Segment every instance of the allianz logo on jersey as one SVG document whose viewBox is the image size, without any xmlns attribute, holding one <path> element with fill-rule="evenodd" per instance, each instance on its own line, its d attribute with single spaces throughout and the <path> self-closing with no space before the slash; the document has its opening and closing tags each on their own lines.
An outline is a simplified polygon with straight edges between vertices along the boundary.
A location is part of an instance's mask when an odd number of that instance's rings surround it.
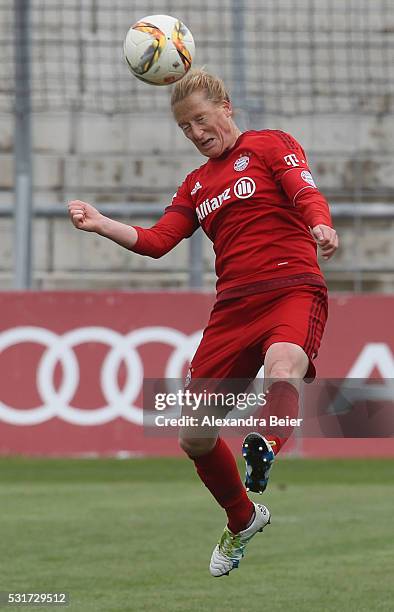
<svg viewBox="0 0 394 612">
<path fill-rule="evenodd" d="M 242 177 L 234 184 L 233 188 L 227 188 L 220 194 L 212 198 L 208 198 L 196 207 L 196 212 L 199 222 L 206 218 L 208 215 L 216 210 L 227 200 L 231 200 L 231 190 L 232 190 L 237 199 L 246 199 L 251 197 L 255 193 L 256 187 L 255 181 L 249 177 Z"/>
</svg>

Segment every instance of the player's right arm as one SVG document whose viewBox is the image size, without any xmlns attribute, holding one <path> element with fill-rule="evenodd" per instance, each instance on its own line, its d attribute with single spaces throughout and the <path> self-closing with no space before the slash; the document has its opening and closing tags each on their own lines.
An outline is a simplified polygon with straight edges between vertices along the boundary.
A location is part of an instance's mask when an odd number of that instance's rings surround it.
<svg viewBox="0 0 394 612">
<path fill-rule="evenodd" d="M 73 200 L 68 205 L 68 209 L 71 220 L 74 226 L 78 229 L 99 234 L 108 238 L 128 249 L 132 249 L 136 243 L 138 238 L 137 232 L 133 227 L 105 216 L 98 211 L 95 207 L 88 203 L 80 200 Z"/>
<path fill-rule="evenodd" d="M 165 213 L 152 228 L 144 228 L 137 226 L 131 226 L 105 216 L 89 203 L 78 200 L 71 201 L 68 206 L 70 218 L 74 226 L 78 229 L 99 234 L 134 252 L 155 258 L 159 258 L 167 253 L 183 239 L 192 235 L 198 225 L 194 209 L 189 206 L 182 193 L 187 193 L 186 189 L 182 186 L 174 196 L 172 204 L 166 209 Z"/>
</svg>

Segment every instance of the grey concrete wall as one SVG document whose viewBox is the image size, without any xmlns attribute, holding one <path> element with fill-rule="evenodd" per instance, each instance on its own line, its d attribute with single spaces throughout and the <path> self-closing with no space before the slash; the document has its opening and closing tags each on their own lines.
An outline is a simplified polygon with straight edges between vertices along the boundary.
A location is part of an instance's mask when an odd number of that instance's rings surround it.
<svg viewBox="0 0 394 612">
<path fill-rule="evenodd" d="M 331 202 L 354 202 L 372 206 L 377 202 L 394 203 L 394 119 L 392 114 L 393 82 L 388 56 L 393 47 L 392 15 L 385 0 L 379 0 L 361 9 L 340 0 L 301 0 L 291 12 L 287 0 L 266 3 L 263 12 L 259 2 L 245 3 L 243 48 L 233 50 L 234 36 L 239 40 L 240 23 L 234 23 L 233 1 L 225 0 L 217 11 L 214 4 L 184 0 L 178 16 L 191 26 L 198 45 L 197 61 L 223 77 L 235 89 L 239 80 L 245 89 L 237 95 L 245 110 L 235 109 L 241 129 L 278 128 L 292 133 L 305 147 L 316 182 Z M 59 12 L 42 10 L 36 18 L 33 82 L 33 104 L 44 111 L 33 116 L 34 205 L 50 204 L 63 209 L 69 199 L 82 198 L 99 206 L 104 203 L 136 203 L 168 205 L 179 182 L 203 160 L 184 138 L 170 116 L 166 90 L 141 84 L 129 74 L 121 61 L 121 40 L 126 28 L 144 13 L 145 3 L 116 0 L 112 11 L 105 2 L 92 3 L 83 10 L 83 4 L 65 0 L 59 3 Z M 133 255 L 101 238 L 76 231 L 66 219 L 37 219 L 34 223 L 34 283 L 36 288 L 122 288 L 188 285 L 188 243 L 183 243 L 159 261 Z M 372 270 L 362 276 L 366 288 L 393 290 L 393 274 L 383 271 L 393 263 L 393 221 L 338 222 L 343 247 L 326 274 L 334 288 L 352 288 L 355 276 L 351 270 L 356 264 Z M 12 103 L 6 103 L 0 87 L 0 210 L 13 203 L 13 126 Z M 0 217 L 0 289 L 11 288 L 14 238 L 12 219 Z M 0 80 L 9 85 L 12 79 L 12 6 L 0 8 L 0 49 L 4 61 L 0 66 Z M 214 280 L 212 247 L 203 239 L 204 285 L 212 288 Z M 53 112 L 53 108 L 75 108 L 78 103 L 93 108 L 97 91 L 100 95 L 101 115 L 71 111 Z M 173 12 L 173 3 L 151 1 L 151 12 Z M 81 93 L 81 48 L 87 61 L 84 67 L 86 91 Z M 123 221 L 148 226 L 152 221 L 147 217 Z M 69 44 L 71 34 L 78 30 L 74 46 Z M 110 113 L 116 106 L 131 113 Z"/>
<path fill-rule="evenodd" d="M 175 189 L 187 173 L 204 161 L 184 138 L 169 115 L 146 119 L 136 116 L 101 117 L 96 115 L 77 117 L 68 114 L 33 117 L 34 169 L 34 205 L 51 204 L 64 208 L 69 199 L 82 198 L 95 204 L 132 202 L 145 203 L 147 210 L 152 203 L 168 204 Z M 266 116 L 266 125 L 288 131 L 300 140 L 308 153 L 315 179 L 330 201 L 392 201 L 394 190 L 394 162 L 390 149 L 394 140 L 394 122 L 391 117 L 379 118 L 320 117 L 295 119 Z M 34 278 L 36 288 L 123 288 L 165 286 L 186 286 L 188 281 L 188 243 L 184 242 L 161 260 L 153 260 L 130 253 L 102 238 L 76 231 L 66 219 L 37 219 L 34 224 Z M 393 222 L 363 222 L 361 247 L 353 222 L 338 222 L 343 246 L 334 263 L 348 269 L 357 264 L 387 267 L 393 260 Z M 10 116 L 0 115 L 0 208 L 13 202 L 12 120 Z M 0 289 L 12 287 L 13 228 L 11 220 L 2 218 L 0 222 Z M 213 286 L 214 280 L 212 247 L 204 238 L 205 287 Z M 366 285 L 388 290 L 392 285 L 391 276 L 372 272 L 364 276 Z M 352 272 L 341 274 L 336 270 L 327 273 L 329 280 L 338 288 L 352 287 Z M 153 222 L 148 218 L 121 219 L 126 222 L 147 226 Z"/>
</svg>

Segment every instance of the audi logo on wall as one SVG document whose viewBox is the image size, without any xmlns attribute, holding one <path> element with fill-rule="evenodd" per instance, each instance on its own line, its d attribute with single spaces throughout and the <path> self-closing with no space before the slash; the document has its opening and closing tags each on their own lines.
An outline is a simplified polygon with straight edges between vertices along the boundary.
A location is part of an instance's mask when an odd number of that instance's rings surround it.
<svg viewBox="0 0 394 612">
<path fill-rule="evenodd" d="M 111 455 L 180 454 L 176 429 L 155 427 L 154 417 L 158 414 L 151 393 L 180 390 L 201 335 L 214 301 L 214 295 L 208 293 L 162 291 L 152 292 L 41 292 L 0 292 L 1 317 L 0 332 L 0 453 L 56 456 Z M 387 313 L 393 310 L 394 298 L 387 296 L 346 296 L 330 297 L 330 319 L 317 362 L 319 380 L 334 377 L 338 384 L 327 387 L 327 394 L 320 393 L 319 381 L 308 387 L 312 396 L 328 398 L 333 414 L 346 407 L 336 396 L 348 401 L 349 383 L 342 387 L 339 379 L 356 378 L 356 391 L 367 392 L 368 402 L 377 400 L 378 413 L 373 405 L 372 422 L 367 407 L 359 406 L 365 419 L 360 421 L 360 428 L 374 426 L 374 431 L 392 432 L 381 417 L 388 397 L 392 397 L 392 381 L 394 377 L 394 335 L 387 323 Z M 381 438 L 379 442 L 362 440 L 359 454 L 394 453 L 392 440 Z M 320 455 L 327 447 L 327 439 L 313 446 L 312 439 L 301 438 L 296 442 L 301 453 Z M 242 170 L 237 189 L 238 196 L 247 198 L 255 187 Z M 334 455 L 353 453 L 347 439 L 345 448 L 333 439 L 329 452 Z M 165 416 L 178 416 L 180 406 L 170 406 Z M 370 379 L 378 376 L 383 384 L 371 384 Z M 340 417 L 345 424 L 350 414 L 343 412 Z"/>
<path fill-rule="evenodd" d="M 19 409 L 6 404 L 0 394 L 0 421 L 19 426 L 36 425 L 57 417 L 71 424 L 83 426 L 101 425 L 121 417 L 134 424 L 142 425 L 143 419 L 142 408 L 137 405 L 137 399 L 141 392 L 144 378 L 144 364 L 138 349 L 149 343 L 159 343 L 168 345 L 170 351 L 162 374 L 163 378 L 182 379 L 185 363 L 190 363 L 201 337 L 201 330 L 188 336 L 176 329 L 162 326 L 142 327 L 124 335 L 112 329 L 97 326 L 77 328 L 63 334 L 58 334 L 43 327 L 23 326 L 9 329 L 0 334 L 0 355 L 8 349 L 30 343 L 38 344 L 44 349 L 36 365 L 35 379 L 37 391 L 40 398 L 40 405 Z M 75 348 L 87 343 L 100 343 L 109 348 L 103 359 L 97 382 L 105 400 L 105 404 L 96 408 L 83 409 L 71 404 L 81 382 L 80 364 Z M 119 382 L 119 371 L 123 363 L 126 371 L 124 384 L 120 387 Z M 59 384 L 55 384 L 55 371 L 60 365 L 62 373 Z"/>
<path fill-rule="evenodd" d="M 183 380 L 186 366 L 190 363 L 201 338 L 201 330 L 188 335 L 172 327 L 162 326 L 151 326 L 141 327 L 125 334 L 103 326 L 80 327 L 60 334 L 43 327 L 33 326 L 19 326 L 0 332 L 0 358 L 5 359 L 0 365 L 2 380 L 0 388 L 0 422 L 20 426 L 29 426 L 42 424 L 56 417 L 70 424 L 81 426 L 103 425 L 120 417 L 136 425 L 143 425 L 143 410 L 139 403 L 142 394 L 144 378 L 151 378 L 148 371 L 153 362 L 156 370 L 160 368 L 160 376 L 153 377 L 179 381 Z M 350 369 L 344 372 L 344 378 L 357 379 L 364 399 L 366 386 L 360 383 L 368 380 L 373 372 L 378 371 L 385 381 L 394 380 L 394 355 L 386 343 L 366 343 L 356 356 Z M 18 348 L 23 357 L 18 361 L 18 383 L 21 388 L 15 388 L 15 381 L 6 373 L 8 360 L 6 350 Z M 97 400 L 98 391 L 104 401 L 98 406 L 81 407 L 77 398 L 94 395 Z M 381 399 L 382 392 L 392 396 L 392 388 L 386 385 L 370 388 L 374 399 Z M 23 408 L 11 405 L 4 400 L 7 393 L 9 403 L 21 390 L 23 399 Z M 89 358 L 81 358 L 80 348 L 86 345 L 92 349 Z M 34 378 L 34 393 L 19 382 Z M 40 347 L 40 353 L 29 354 L 27 347 L 32 344 Z M 150 415 L 145 413 L 144 424 L 154 423 Z M 151 345 L 149 358 L 144 353 L 145 345 Z M 95 347 L 100 343 L 105 349 L 102 355 Z M 156 344 L 165 345 L 165 350 L 156 350 Z M 85 384 L 85 393 L 77 393 Z M 83 372 L 88 368 L 87 383 Z M 123 384 L 119 375 L 123 368 Z"/>
</svg>

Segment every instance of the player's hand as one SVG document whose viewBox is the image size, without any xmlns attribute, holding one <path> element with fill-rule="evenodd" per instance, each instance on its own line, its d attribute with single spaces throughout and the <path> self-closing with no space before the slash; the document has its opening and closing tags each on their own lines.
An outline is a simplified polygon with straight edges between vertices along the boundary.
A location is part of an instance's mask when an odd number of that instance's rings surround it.
<svg viewBox="0 0 394 612">
<path fill-rule="evenodd" d="M 322 253 L 323 259 L 327 260 L 334 254 L 338 247 L 338 237 L 336 231 L 332 228 L 328 226 L 321 224 L 312 228 L 312 234 L 320 249 Z"/>
<path fill-rule="evenodd" d="M 93 206 L 89 203 L 78 200 L 69 201 L 68 207 L 69 215 L 74 226 L 78 229 L 91 232 L 95 232 L 99 230 L 100 224 L 104 218 L 102 214 Z"/>
</svg>

